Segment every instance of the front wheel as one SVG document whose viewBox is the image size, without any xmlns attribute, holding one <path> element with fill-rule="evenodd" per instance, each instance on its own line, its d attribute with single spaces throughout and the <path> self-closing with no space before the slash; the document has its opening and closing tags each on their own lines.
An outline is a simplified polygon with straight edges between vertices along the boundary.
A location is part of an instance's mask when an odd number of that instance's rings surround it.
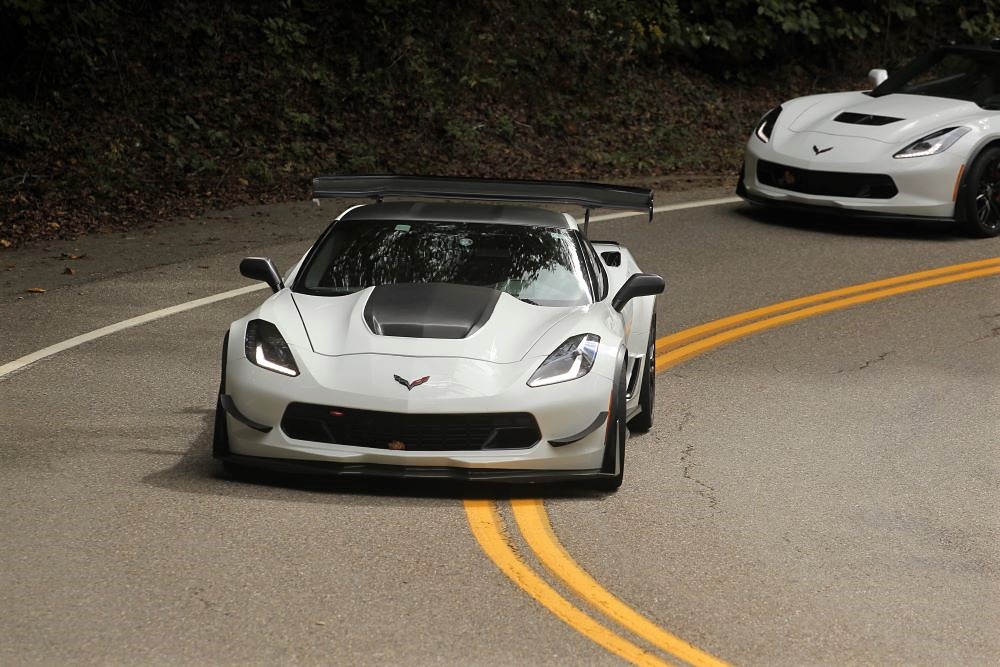
<svg viewBox="0 0 1000 667">
<path fill-rule="evenodd" d="M 958 221 L 971 236 L 983 238 L 1000 236 L 1000 147 L 993 147 L 982 152 L 969 169 L 958 203 Z"/>
<path fill-rule="evenodd" d="M 637 433 L 644 433 L 650 430 L 653 424 L 653 411 L 655 400 L 655 377 L 656 373 L 655 362 L 656 320 L 654 316 L 651 322 L 651 328 L 646 357 L 642 371 L 639 399 L 640 413 L 633 417 L 628 423 L 629 431 Z"/>
<path fill-rule="evenodd" d="M 225 383 L 226 377 L 227 355 L 229 336 L 228 331 L 224 338 L 222 349 L 221 376 L 214 420 L 212 451 L 213 457 L 218 458 L 223 457 L 229 454 L 229 443 L 226 413 L 222 405 L 221 398 L 227 389 Z"/>
<path fill-rule="evenodd" d="M 627 437 L 626 422 L 626 403 L 625 390 L 626 386 L 625 363 L 624 349 L 619 355 L 619 371 L 609 400 L 610 406 L 608 421 L 606 429 L 605 448 L 601 471 L 612 475 L 593 480 L 592 488 L 610 492 L 616 491 L 621 485 L 623 481 L 625 446 Z"/>
</svg>

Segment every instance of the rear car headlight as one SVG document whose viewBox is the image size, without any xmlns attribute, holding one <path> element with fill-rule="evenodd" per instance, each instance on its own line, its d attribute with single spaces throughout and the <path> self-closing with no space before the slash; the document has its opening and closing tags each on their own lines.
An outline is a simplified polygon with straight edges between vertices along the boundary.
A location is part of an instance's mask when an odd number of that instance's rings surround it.
<svg viewBox="0 0 1000 667">
<path fill-rule="evenodd" d="M 586 375 L 591 369 L 596 359 L 600 341 L 600 337 L 594 334 L 581 334 L 568 339 L 547 357 L 529 379 L 527 383 L 530 387 L 544 386 L 576 379 Z"/>
<path fill-rule="evenodd" d="M 894 158 L 907 158 L 934 155 L 946 150 L 972 129 L 968 127 L 963 126 L 946 128 L 928 135 L 912 143 L 893 155 Z"/>
<path fill-rule="evenodd" d="M 783 108 L 779 106 L 772 109 L 762 116 L 756 127 L 755 134 L 762 142 L 766 143 L 769 141 L 777 120 Z"/>
<path fill-rule="evenodd" d="M 274 324 L 264 320 L 256 319 L 248 323 L 245 340 L 245 353 L 248 360 L 256 365 L 271 371 L 290 376 L 298 376 L 299 372 L 293 356 L 289 347 Z"/>
</svg>

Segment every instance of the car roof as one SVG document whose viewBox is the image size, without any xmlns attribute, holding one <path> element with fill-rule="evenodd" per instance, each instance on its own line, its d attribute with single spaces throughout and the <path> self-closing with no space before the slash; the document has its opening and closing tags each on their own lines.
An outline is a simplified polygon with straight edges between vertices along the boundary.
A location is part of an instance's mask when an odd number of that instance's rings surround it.
<svg viewBox="0 0 1000 667">
<path fill-rule="evenodd" d="M 340 220 L 377 220 L 458 222 L 521 225 L 570 229 L 577 228 L 571 217 L 561 212 L 526 206 L 436 202 L 382 202 L 358 206 L 347 211 L 341 216 Z"/>
</svg>

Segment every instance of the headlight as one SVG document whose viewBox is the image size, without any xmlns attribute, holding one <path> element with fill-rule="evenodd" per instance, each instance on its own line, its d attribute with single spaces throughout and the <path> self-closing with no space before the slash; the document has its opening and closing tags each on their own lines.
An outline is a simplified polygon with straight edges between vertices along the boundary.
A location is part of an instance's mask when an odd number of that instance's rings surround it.
<svg viewBox="0 0 1000 667">
<path fill-rule="evenodd" d="M 761 118 L 756 127 L 755 134 L 762 142 L 766 143 L 769 141 L 778 117 L 782 111 L 782 107 L 778 106 L 770 110 Z"/>
<path fill-rule="evenodd" d="M 928 135 L 909 145 L 900 151 L 894 154 L 893 158 L 907 158 L 934 155 L 946 150 L 972 129 L 964 126 L 947 128 Z"/>
<path fill-rule="evenodd" d="M 251 321 L 247 326 L 245 342 L 245 353 L 248 360 L 262 368 L 290 376 L 297 376 L 299 372 L 290 349 L 274 324 L 263 320 L 257 319 Z"/>
<path fill-rule="evenodd" d="M 599 336 L 592 334 L 582 334 L 568 339 L 546 358 L 528 381 L 528 386 L 533 387 L 544 386 L 576 379 L 586 375 L 592 368 L 596 358 L 600 340 Z"/>
</svg>

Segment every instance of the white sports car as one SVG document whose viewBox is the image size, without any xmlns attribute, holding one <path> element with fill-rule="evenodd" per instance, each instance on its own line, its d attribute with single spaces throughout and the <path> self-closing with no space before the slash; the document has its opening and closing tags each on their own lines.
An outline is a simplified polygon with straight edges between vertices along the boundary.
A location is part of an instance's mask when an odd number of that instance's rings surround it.
<svg viewBox="0 0 1000 667">
<path fill-rule="evenodd" d="M 769 111 L 761 118 L 748 140 L 737 193 L 751 202 L 773 206 L 808 207 L 839 213 L 884 218 L 914 218 L 956 222 L 972 236 L 988 237 L 1000 235 L 1000 41 L 994 41 L 993 48 L 945 47 L 931 52 L 890 75 L 884 70 L 872 70 L 869 75 L 876 87 L 872 91 L 823 94 L 793 99 Z"/>
<path fill-rule="evenodd" d="M 378 202 L 352 207 L 341 214 L 283 279 L 269 258 L 246 258 L 239 267 L 243 275 L 268 282 L 274 293 L 255 310 L 232 324 L 225 338 L 212 454 L 230 465 L 337 474 L 522 482 L 585 480 L 602 489 L 616 489 L 622 481 L 626 427 L 643 432 L 651 427 L 654 397 L 655 296 L 665 289 L 662 277 L 641 273 L 629 251 L 613 242 L 590 242 L 570 215 L 540 208 L 502 204 L 381 200 L 390 197 L 569 204 L 592 208 L 652 210 L 652 191 L 599 184 L 385 176 L 316 178 L 315 197 L 375 197 Z"/>
</svg>

